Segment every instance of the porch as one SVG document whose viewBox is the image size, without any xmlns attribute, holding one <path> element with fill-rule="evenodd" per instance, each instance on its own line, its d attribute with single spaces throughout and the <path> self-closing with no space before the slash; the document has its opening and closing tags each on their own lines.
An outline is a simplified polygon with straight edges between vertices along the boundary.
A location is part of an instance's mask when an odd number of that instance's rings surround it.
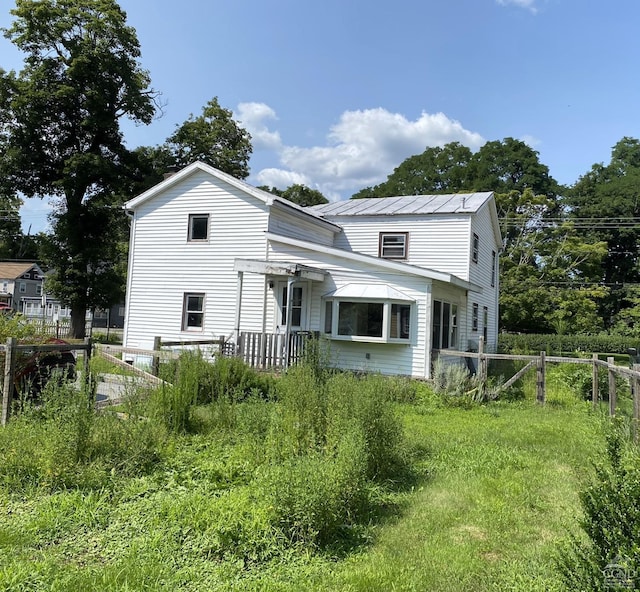
<svg viewBox="0 0 640 592">
<path fill-rule="evenodd" d="M 238 341 L 236 355 L 251 367 L 263 370 L 280 370 L 299 363 L 303 357 L 306 342 L 312 338 L 312 333 L 306 332 L 281 333 L 241 332 Z"/>
</svg>

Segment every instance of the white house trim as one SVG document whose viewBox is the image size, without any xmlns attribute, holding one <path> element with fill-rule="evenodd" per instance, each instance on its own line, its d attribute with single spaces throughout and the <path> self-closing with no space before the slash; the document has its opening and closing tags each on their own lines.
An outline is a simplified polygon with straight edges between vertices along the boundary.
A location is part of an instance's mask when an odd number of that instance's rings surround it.
<svg viewBox="0 0 640 592">
<path fill-rule="evenodd" d="M 266 236 L 268 240 L 317 252 L 325 253 L 352 261 L 373 265 L 381 268 L 447 283 L 474 292 L 482 293 L 483 287 L 460 278 L 454 275 L 394 261 L 347 251 L 340 249 L 320 245 L 267 232 Z"/>
</svg>

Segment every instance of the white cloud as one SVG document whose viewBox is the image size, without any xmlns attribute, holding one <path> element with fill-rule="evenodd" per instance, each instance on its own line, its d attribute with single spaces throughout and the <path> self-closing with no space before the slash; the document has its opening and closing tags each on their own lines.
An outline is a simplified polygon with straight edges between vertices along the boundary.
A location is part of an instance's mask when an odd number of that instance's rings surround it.
<svg viewBox="0 0 640 592">
<path fill-rule="evenodd" d="M 530 10 L 533 14 L 537 14 L 537 9 L 535 5 L 536 0 L 497 0 L 498 4 L 505 6 L 512 5 Z"/>
<path fill-rule="evenodd" d="M 241 126 L 251 134 L 253 149 L 264 149 L 279 150 L 281 146 L 281 139 L 278 132 L 270 132 L 263 120 L 277 120 L 276 114 L 274 110 L 264 103 L 249 102 L 247 103 L 240 103 L 237 110 L 238 116 Z"/>
<path fill-rule="evenodd" d="M 526 144 L 531 148 L 535 149 L 542 144 L 542 141 L 534 136 L 527 134 L 524 135 L 519 139 Z"/>
<path fill-rule="evenodd" d="M 295 184 L 300 184 L 308 186 L 311 186 L 311 180 L 306 176 L 296 172 L 275 168 L 264 168 L 256 176 L 257 184 L 284 189 Z"/>
<path fill-rule="evenodd" d="M 329 131 L 326 145 L 309 147 L 291 146 L 282 145 L 278 152 L 279 159 L 283 167 L 263 169 L 255 176 L 260 184 L 272 185 L 283 189 L 294 183 L 302 183 L 319 190 L 330 199 L 346 198 L 362 188 L 382 182 L 404 160 L 409 156 L 423 152 L 427 147 L 442 146 L 450 142 L 457 141 L 474 149 L 478 148 L 485 142 L 480 135 L 465 129 L 459 122 L 451 119 L 442 113 L 431 114 L 424 112 L 415 120 L 409 120 L 403 115 L 379 108 L 344 112 L 337 123 Z M 264 112 L 274 119 L 275 113 L 264 104 Z"/>
</svg>

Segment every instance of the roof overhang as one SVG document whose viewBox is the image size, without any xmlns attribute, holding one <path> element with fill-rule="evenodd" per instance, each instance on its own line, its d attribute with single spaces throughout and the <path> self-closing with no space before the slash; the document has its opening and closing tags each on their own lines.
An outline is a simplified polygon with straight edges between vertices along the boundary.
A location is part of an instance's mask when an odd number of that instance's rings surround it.
<svg viewBox="0 0 640 592">
<path fill-rule="evenodd" d="M 401 292 L 386 284 L 347 284 L 323 296 L 326 298 L 349 299 L 350 298 L 362 300 L 388 300 L 404 302 L 414 302 L 415 300 Z"/>
<path fill-rule="evenodd" d="M 234 270 L 238 272 L 246 272 L 264 275 L 295 277 L 313 281 L 323 281 L 327 272 L 323 270 L 293 262 L 286 262 L 270 261 L 247 259 L 234 259 Z"/>
<path fill-rule="evenodd" d="M 352 262 L 361 263 L 396 272 L 442 282 L 473 292 L 482 293 L 482 287 L 451 274 L 395 261 L 321 245 L 307 241 L 279 235 L 268 231 L 265 236 L 270 241 L 297 247 L 316 252 L 341 258 Z"/>
</svg>

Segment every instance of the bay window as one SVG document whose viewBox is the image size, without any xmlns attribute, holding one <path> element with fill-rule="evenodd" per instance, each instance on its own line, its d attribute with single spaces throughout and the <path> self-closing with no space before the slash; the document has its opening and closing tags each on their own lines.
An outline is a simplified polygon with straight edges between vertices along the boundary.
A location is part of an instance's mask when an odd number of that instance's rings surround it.
<svg viewBox="0 0 640 592">
<path fill-rule="evenodd" d="M 354 288 L 347 286 L 325 297 L 323 332 L 338 340 L 362 341 L 392 343 L 408 343 L 411 338 L 412 318 L 414 303 L 408 299 L 399 300 L 398 296 L 406 297 L 399 292 L 386 286 L 373 286 Z M 386 298 L 393 295 L 397 298 Z"/>
</svg>

